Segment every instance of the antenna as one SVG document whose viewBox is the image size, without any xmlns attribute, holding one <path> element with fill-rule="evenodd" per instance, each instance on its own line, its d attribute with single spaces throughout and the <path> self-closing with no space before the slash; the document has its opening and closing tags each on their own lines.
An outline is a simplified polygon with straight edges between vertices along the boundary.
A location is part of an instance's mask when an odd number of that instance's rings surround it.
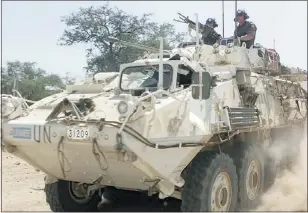
<svg viewBox="0 0 308 213">
<path fill-rule="evenodd" d="M 196 21 L 196 47 L 199 47 L 199 28 L 198 15 L 199 14 L 195 13 Z"/>
<path fill-rule="evenodd" d="M 273 40 L 273 48 L 275 51 L 275 37 Z"/>
<path fill-rule="evenodd" d="M 158 38 L 160 39 L 160 43 L 159 56 L 159 72 L 158 87 L 159 90 L 163 90 L 164 89 L 163 86 L 163 37 Z"/>
<path fill-rule="evenodd" d="M 236 19 L 237 7 L 237 0 L 235 0 L 235 17 Z M 235 22 L 235 30 L 237 27 L 237 22 Z"/>
<path fill-rule="evenodd" d="M 223 30 L 222 28 L 223 32 L 223 39 L 224 37 L 224 0 L 222 0 L 222 24 Z"/>
</svg>

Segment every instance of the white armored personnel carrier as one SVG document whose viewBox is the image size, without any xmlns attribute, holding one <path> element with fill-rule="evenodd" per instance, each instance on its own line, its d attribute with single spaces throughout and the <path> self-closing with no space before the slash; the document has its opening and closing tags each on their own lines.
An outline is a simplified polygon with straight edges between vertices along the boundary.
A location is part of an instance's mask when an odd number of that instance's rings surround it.
<svg viewBox="0 0 308 213">
<path fill-rule="evenodd" d="M 292 133 L 284 134 L 289 130 L 302 125 L 307 116 L 307 96 L 305 91 L 295 79 L 288 80 L 278 76 L 270 76 L 279 69 L 270 70 L 264 48 L 258 46 L 248 49 L 230 44 L 209 46 L 205 45 L 174 49 L 165 58 L 161 43 L 160 54 L 121 65 L 120 72 L 113 76 L 113 80 L 102 86 L 101 82 L 69 86 L 65 92 L 38 101 L 29 108 L 22 106 L 22 99 L 14 97 L 8 98 L 2 104 L 9 107 L 2 111 L 2 143 L 7 151 L 24 160 L 34 167 L 46 173 L 46 199 L 53 211 L 95 211 L 101 199 L 101 192 L 111 187 L 115 190 L 146 192 L 150 195 L 158 195 L 161 200 L 171 196 L 180 200 L 182 211 L 222 211 L 247 210 L 256 206 L 268 181 L 274 177 L 273 165 L 277 163 L 267 150 L 273 145 L 276 138 L 290 139 Z M 294 154 L 299 141 L 292 138 L 287 149 L 295 148 Z"/>
</svg>

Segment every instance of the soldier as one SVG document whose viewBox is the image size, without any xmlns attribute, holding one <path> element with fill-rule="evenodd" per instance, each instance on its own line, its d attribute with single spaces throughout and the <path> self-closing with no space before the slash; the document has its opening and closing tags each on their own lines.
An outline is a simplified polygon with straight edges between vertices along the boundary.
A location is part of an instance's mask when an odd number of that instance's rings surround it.
<svg viewBox="0 0 308 213">
<path fill-rule="evenodd" d="M 236 18 L 234 18 L 234 21 L 239 23 L 234 33 L 234 38 L 240 40 L 240 44 L 241 46 L 244 41 L 246 44 L 246 48 L 250 49 L 249 48 L 254 45 L 256 34 L 257 28 L 254 23 L 253 23 L 249 21 L 245 21 L 250 18 L 244 10 L 238 10 L 236 14 Z"/>
<path fill-rule="evenodd" d="M 199 22 L 199 26 L 202 36 L 202 40 L 204 44 L 210 45 L 214 45 L 215 43 L 219 43 L 220 39 L 222 38 L 221 35 L 216 32 L 214 28 L 218 27 L 218 25 L 215 20 L 216 19 L 210 18 L 209 17 L 206 21 L 205 25 L 203 25 L 200 23 Z M 196 23 L 192 22 L 188 24 L 190 28 L 195 30 L 195 24 Z"/>
<path fill-rule="evenodd" d="M 208 18 L 206 21 L 206 23 L 203 28 L 202 33 L 202 39 L 204 43 L 204 44 L 213 45 L 216 43 L 218 43 L 221 38 L 222 38 L 221 35 L 216 32 L 214 28 L 218 27 L 218 24 L 217 24 L 215 19 L 211 18 Z"/>
</svg>

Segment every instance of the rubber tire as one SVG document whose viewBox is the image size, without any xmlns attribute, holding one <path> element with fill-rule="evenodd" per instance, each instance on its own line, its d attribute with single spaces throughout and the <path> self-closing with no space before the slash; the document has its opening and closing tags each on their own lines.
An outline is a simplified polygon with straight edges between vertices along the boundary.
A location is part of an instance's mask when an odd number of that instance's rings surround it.
<svg viewBox="0 0 308 213">
<path fill-rule="evenodd" d="M 86 204 L 81 204 L 77 203 L 72 199 L 70 194 L 69 191 L 69 181 L 60 180 L 56 182 L 51 184 L 45 184 L 45 187 L 46 201 L 49 205 L 51 210 L 54 212 L 96 212 L 97 210 L 97 206 L 101 199 L 97 192 L 93 195 L 92 199 Z"/>
<path fill-rule="evenodd" d="M 271 188 L 274 183 L 279 172 L 279 166 L 278 162 L 275 161 L 275 159 L 272 159 L 269 157 L 266 158 L 266 164 L 265 162 L 264 168 L 265 172 L 264 173 L 264 188 L 263 186 L 264 192 L 265 192 Z"/>
<path fill-rule="evenodd" d="M 238 180 L 235 166 L 232 159 L 228 155 L 224 153 L 219 154 L 211 152 L 202 152 L 197 155 L 190 165 L 188 169 L 187 177 L 183 188 L 182 195 L 182 203 L 181 210 L 184 212 L 204 212 L 211 211 L 210 207 L 211 201 L 210 196 L 212 188 L 213 183 L 216 177 L 222 169 L 227 172 L 230 177 L 232 186 L 232 194 L 231 203 L 229 211 L 234 211 L 236 207 L 237 202 L 238 184 L 237 186 Z"/>
<path fill-rule="evenodd" d="M 238 159 L 236 165 L 237 165 L 238 181 L 238 187 L 239 185 L 238 193 L 239 197 L 238 198 L 237 211 L 247 211 L 257 207 L 257 206 L 260 202 L 264 189 L 264 176 L 265 172 L 264 161 L 264 155 L 261 149 L 257 146 L 252 145 L 248 145 L 241 143 L 241 157 L 236 158 Z M 261 173 L 260 178 L 260 187 L 258 192 L 258 196 L 254 200 L 250 200 L 247 195 L 246 188 L 246 179 L 248 167 L 251 160 L 256 160 L 259 162 L 260 166 Z"/>
</svg>

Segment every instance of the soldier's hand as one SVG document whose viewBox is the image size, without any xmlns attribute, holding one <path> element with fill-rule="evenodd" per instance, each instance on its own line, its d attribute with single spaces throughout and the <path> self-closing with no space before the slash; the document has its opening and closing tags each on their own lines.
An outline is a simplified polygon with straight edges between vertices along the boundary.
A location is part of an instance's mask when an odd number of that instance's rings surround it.
<svg viewBox="0 0 308 213">
<path fill-rule="evenodd" d="M 245 41 L 245 39 L 243 39 L 247 36 L 242 36 L 237 38 L 241 41 Z"/>
<path fill-rule="evenodd" d="M 237 35 L 235 35 L 234 40 L 238 41 L 237 42 L 241 40 L 241 36 Z"/>
<path fill-rule="evenodd" d="M 235 46 L 239 45 L 239 41 L 238 37 L 235 37 L 233 40 L 233 42 Z"/>
<path fill-rule="evenodd" d="M 195 28 L 195 25 L 194 25 L 190 23 L 188 25 L 189 28 Z"/>
</svg>

